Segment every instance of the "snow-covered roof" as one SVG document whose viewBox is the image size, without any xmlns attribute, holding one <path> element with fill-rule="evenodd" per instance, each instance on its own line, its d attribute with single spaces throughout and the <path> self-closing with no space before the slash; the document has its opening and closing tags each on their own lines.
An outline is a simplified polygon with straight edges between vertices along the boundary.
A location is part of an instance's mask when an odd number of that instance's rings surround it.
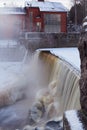
<svg viewBox="0 0 87 130">
<path fill-rule="evenodd" d="M 18 7 L 0 7 L 0 14 L 25 14 L 25 12 L 24 8 Z"/>
<path fill-rule="evenodd" d="M 39 7 L 40 11 L 51 12 L 66 12 L 69 10 L 64 6 L 63 5 L 63 4 L 59 2 L 52 2 L 44 1 L 46 2 L 32 1 L 27 1 L 25 5 L 27 7 Z"/>
</svg>

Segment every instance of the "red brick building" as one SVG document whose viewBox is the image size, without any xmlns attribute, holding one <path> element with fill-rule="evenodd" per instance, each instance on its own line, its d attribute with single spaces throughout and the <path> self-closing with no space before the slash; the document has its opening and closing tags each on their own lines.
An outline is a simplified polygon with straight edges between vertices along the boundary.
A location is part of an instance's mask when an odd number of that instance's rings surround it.
<svg viewBox="0 0 87 130">
<path fill-rule="evenodd" d="M 26 31 L 29 32 L 62 32 L 66 32 L 67 30 L 67 10 L 61 3 L 55 2 L 48 2 L 43 0 L 40 0 L 36 1 L 30 1 L 25 3 L 25 7 L 24 8 L 18 7 L 0 7 L 0 39 L 5 38 L 5 39 L 10 38 L 17 38 L 19 36 L 20 32 Z"/>
<path fill-rule="evenodd" d="M 26 25 L 27 31 L 34 31 L 49 32 L 66 32 L 67 30 L 67 10 L 61 3 L 57 2 L 48 2 L 43 0 L 40 0 L 36 1 L 26 2 L 25 9 L 27 13 L 26 14 Z"/>
</svg>

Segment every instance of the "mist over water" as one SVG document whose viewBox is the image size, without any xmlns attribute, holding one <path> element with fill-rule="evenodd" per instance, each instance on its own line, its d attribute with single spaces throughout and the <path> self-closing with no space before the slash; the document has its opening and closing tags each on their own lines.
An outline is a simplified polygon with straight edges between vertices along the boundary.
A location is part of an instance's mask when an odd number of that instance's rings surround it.
<svg viewBox="0 0 87 130">
<path fill-rule="evenodd" d="M 28 116 L 28 112 L 32 105 L 35 103 L 36 99 L 36 95 L 39 90 L 45 88 L 47 88 L 48 81 L 48 77 L 47 73 L 48 73 L 43 65 L 42 61 L 40 60 L 39 59 L 38 54 L 39 56 L 39 51 L 38 53 L 33 55 L 28 52 L 28 50 L 26 50 L 24 46 L 19 45 L 18 43 L 14 43 L 13 41 L 3 41 L 2 45 L 1 43 L 0 46 L 0 72 L 2 72 L 0 78 L 0 80 L 3 82 L 0 82 L 0 107 L 3 107 L 2 111 L 0 111 L 0 120 L 2 120 L 0 123 L 0 125 L 5 125 L 20 119 L 20 120 L 24 119 Z M 5 110 L 4 106 L 7 106 L 8 106 Z M 22 108 L 23 111 L 21 111 Z M 11 117 L 11 121 L 10 119 Z M 19 111 L 20 110 L 20 113 Z M 6 120 L 8 121 L 5 121 Z"/>
</svg>

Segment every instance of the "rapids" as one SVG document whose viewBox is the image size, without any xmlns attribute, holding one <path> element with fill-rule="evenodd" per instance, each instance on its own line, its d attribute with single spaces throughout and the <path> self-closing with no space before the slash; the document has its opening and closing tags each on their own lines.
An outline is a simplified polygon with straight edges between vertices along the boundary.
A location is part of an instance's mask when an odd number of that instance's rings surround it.
<svg viewBox="0 0 87 130">
<path fill-rule="evenodd" d="M 3 47 L 2 48 L 2 54 L 0 54 L 0 63 L 2 67 L 4 63 L 4 67 L 6 71 L 2 70 L 2 75 L 7 72 L 7 77 L 5 77 L 5 80 L 3 75 L 3 81 L 0 85 L 0 104 L 1 107 L 0 112 L 0 128 L 3 130 L 7 130 L 7 129 L 11 130 L 19 128 L 22 128 L 29 123 L 28 118 L 29 114 L 29 110 L 33 108 L 31 106 L 43 103 L 43 105 L 45 109 L 45 114 L 43 108 L 43 113 L 42 114 L 40 110 L 39 117 L 40 118 L 36 117 L 36 124 L 34 125 L 42 127 L 48 120 L 57 120 L 58 122 L 59 117 L 63 116 L 64 111 L 74 109 L 80 109 L 80 105 L 79 98 L 80 97 L 79 86 L 80 72 L 67 62 L 56 56 L 55 56 L 48 51 L 36 51 L 31 57 L 30 55 L 23 46 L 21 48 L 19 44 L 12 46 L 14 45 L 9 44 L 7 52 L 3 52 L 7 49 Z M 16 63 L 16 69 L 14 70 L 11 65 L 15 66 Z M 6 98 L 8 99 L 5 99 L 6 95 L 10 96 Z M 8 70 L 10 67 L 9 72 Z M 10 99 L 12 100 L 7 100 Z"/>
</svg>

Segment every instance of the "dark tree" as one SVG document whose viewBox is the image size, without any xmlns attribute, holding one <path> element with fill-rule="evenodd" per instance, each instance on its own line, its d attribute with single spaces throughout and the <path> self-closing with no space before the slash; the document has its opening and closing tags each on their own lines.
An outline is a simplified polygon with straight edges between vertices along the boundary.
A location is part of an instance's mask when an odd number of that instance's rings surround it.
<svg viewBox="0 0 87 130">
<path fill-rule="evenodd" d="M 79 25 L 82 24 L 82 21 L 84 17 L 84 4 L 76 4 L 76 10 L 77 18 L 76 16 L 77 20 L 77 24 Z M 74 25 L 75 23 L 75 4 L 71 9 L 69 14 L 70 16 L 69 15 L 70 18 L 70 22 L 71 20 Z"/>
</svg>

